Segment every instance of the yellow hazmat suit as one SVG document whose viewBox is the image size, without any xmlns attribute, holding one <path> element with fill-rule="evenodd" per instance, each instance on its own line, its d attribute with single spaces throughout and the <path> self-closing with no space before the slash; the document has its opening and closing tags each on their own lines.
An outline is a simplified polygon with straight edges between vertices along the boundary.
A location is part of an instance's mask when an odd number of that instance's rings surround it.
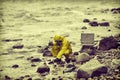
<svg viewBox="0 0 120 80">
<path fill-rule="evenodd" d="M 65 37 L 60 36 L 56 36 L 58 35 L 54 36 L 54 40 L 52 48 L 52 53 L 53 57 L 58 57 L 56 58 L 61 59 L 63 55 L 64 55 L 67 59 L 71 57 L 69 56 L 72 52 L 71 46 L 69 41 L 64 38 Z M 56 43 L 61 42 L 58 44 Z"/>
</svg>

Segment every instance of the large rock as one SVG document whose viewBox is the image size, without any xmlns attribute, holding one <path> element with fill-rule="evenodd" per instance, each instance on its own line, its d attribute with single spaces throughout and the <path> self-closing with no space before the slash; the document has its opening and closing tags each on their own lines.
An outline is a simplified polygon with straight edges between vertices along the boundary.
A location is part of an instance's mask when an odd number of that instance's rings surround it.
<svg viewBox="0 0 120 80">
<path fill-rule="evenodd" d="M 93 59 L 88 62 L 80 66 L 77 72 L 77 78 L 87 78 L 97 76 L 101 76 L 99 75 L 103 74 L 107 73 L 108 69 L 107 68 L 104 64 L 101 64 L 97 59 Z"/>
<path fill-rule="evenodd" d="M 43 65 L 43 66 L 38 67 L 37 72 L 41 74 L 43 76 L 47 75 L 50 71 L 50 69 L 47 65 Z"/>
<path fill-rule="evenodd" d="M 118 43 L 116 39 L 112 36 L 104 38 L 100 41 L 99 45 L 99 49 L 102 50 L 117 49 L 116 48 L 118 47 Z"/>
<path fill-rule="evenodd" d="M 82 53 L 77 56 L 75 56 L 76 60 L 76 63 L 82 63 L 90 60 L 90 58 L 89 54 L 85 53 Z"/>
</svg>

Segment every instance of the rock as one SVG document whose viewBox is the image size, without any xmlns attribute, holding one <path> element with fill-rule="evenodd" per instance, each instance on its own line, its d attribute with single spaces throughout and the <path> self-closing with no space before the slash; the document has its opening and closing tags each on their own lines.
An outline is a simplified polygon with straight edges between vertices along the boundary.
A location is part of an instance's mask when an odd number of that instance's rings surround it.
<svg viewBox="0 0 120 80">
<path fill-rule="evenodd" d="M 110 26 L 109 22 L 103 22 L 98 24 L 101 26 Z"/>
<path fill-rule="evenodd" d="M 88 27 L 84 26 L 80 29 L 88 29 L 86 28 Z"/>
<path fill-rule="evenodd" d="M 12 39 L 14 40 L 8 39 L 3 39 L 5 40 L 1 40 L 5 42 L 17 41 L 22 41 L 24 39 Z"/>
<path fill-rule="evenodd" d="M 83 22 L 87 23 L 91 21 L 89 19 L 85 19 L 84 18 Z"/>
<path fill-rule="evenodd" d="M 39 67 L 38 66 L 37 72 L 41 74 L 43 76 L 47 75 L 50 71 L 50 68 L 48 66 L 44 65 Z"/>
<path fill-rule="evenodd" d="M 5 75 L 5 80 L 12 80 L 9 76 Z"/>
<path fill-rule="evenodd" d="M 107 31 L 110 32 L 112 30 L 110 29 Z"/>
<path fill-rule="evenodd" d="M 36 65 L 35 64 L 31 64 L 31 67 L 36 67 Z"/>
<path fill-rule="evenodd" d="M 75 67 L 75 65 L 73 64 L 68 64 L 66 67 L 68 68 Z"/>
<path fill-rule="evenodd" d="M 28 78 L 27 80 L 32 80 L 32 78 Z"/>
<path fill-rule="evenodd" d="M 73 64 L 69 64 L 65 67 L 67 68 L 62 72 L 65 73 L 66 73 L 74 71 L 76 68 L 77 67 Z"/>
<path fill-rule="evenodd" d="M 31 59 L 31 62 L 38 62 L 42 61 L 38 58 L 33 58 L 35 59 Z"/>
<path fill-rule="evenodd" d="M 93 18 L 93 20 L 97 20 L 97 18 Z"/>
<path fill-rule="evenodd" d="M 16 64 L 11 67 L 13 68 L 18 68 L 20 66 Z"/>
<path fill-rule="evenodd" d="M 15 45 L 11 48 L 16 49 L 21 49 L 25 46 L 23 45 Z"/>
<path fill-rule="evenodd" d="M 46 56 L 52 56 L 52 55 L 51 51 L 47 50 L 46 51 L 45 50 L 43 54 L 44 58 Z"/>
<path fill-rule="evenodd" d="M 91 46 L 83 45 L 80 51 L 81 53 L 84 52 L 89 54 L 90 55 L 94 55 L 96 52 L 96 50 L 94 46 Z"/>
<path fill-rule="evenodd" d="M 52 78 L 52 80 L 56 80 L 56 78 Z"/>
<path fill-rule="evenodd" d="M 120 8 L 112 8 L 111 11 L 113 14 L 117 14 L 120 13 Z"/>
<path fill-rule="evenodd" d="M 94 21 L 93 21 L 88 24 L 91 26 L 98 26 L 98 22 Z"/>
<path fill-rule="evenodd" d="M 100 76 L 102 74 L 106 74 L 108 70 L 106 66 L 105 65 L 100 63 L 98 60 L 94 59 L 90 60 L 89 62 L 87 62 L 79 67 L 78 71 L 77 72 L 77 76 L 76 74 L 77 78 L 87 78 L 96 76 Z"/>
<path fill-rule="evenodd" d="M 76 59 L 76 63 L 82 63 L 90 60 L 90 58 L 89 54 L 85 53 L 82 53 L 75 57 Z"/>
<path fill-rule="evenodd" d="M 78 55 L 78 52 L 74 52 L 74 55 Z"/>
<path fill-rule="evenodd" d="M 101 50 L 105 50 L 116 49 L 118 46 L 117 40 L 114 40 L 116 39 L 112 36 L 104 38 L 101 40 L 100 39 L 99 46 L 100 51 Z"/>
<path fill-rule="evenodd" d="M 28 56 L 27 60 L 32 60 L 33 58 L 33 56 L 29 57 Z"/>
</svg>

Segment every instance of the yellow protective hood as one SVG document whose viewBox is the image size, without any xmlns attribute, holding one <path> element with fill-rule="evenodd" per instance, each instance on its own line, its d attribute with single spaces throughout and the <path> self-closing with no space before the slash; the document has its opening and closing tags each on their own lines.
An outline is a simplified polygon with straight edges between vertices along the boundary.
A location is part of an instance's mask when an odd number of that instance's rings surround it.
<svg viewBox="0 0 120 80">
<path fill-rule="evenodd" d="M 60 40 L 62 41 L 64 38 L 64 37 L 57 35 L 55 35 L 54 38 L 55 41 Z"/>
</svg>

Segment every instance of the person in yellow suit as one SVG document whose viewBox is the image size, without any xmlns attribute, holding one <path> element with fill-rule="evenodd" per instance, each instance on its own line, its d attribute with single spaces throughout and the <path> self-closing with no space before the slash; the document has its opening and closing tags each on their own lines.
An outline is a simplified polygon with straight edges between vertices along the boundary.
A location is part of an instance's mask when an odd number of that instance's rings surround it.
<svg viewBox="0 0 120 80">
<path fill-rule="evenodd" d="M 53 61 L 56 62 L 60 62 L 63 55 L 64 55 L 66 59 L 65 58 L 66 62 L 70 62 L 70 54 L 72 53 L 72 49 L 69 41 L 64 37 L 57 35 L 54 36 L 54 41 L 52 47 L 52 56 L 57 58 Z"/>
</svg>

